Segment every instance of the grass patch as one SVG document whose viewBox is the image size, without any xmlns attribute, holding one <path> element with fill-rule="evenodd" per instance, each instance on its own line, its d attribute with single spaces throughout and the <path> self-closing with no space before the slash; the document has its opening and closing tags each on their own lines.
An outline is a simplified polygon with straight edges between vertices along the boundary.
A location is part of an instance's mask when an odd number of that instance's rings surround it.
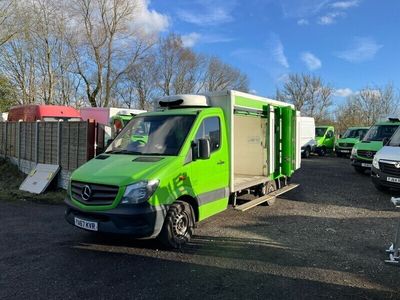
<svg viewBox="0 0 400 300">
<path fill-rule="evenodd" d="M 59 189 L 53 186 L 49 186 L 46 192 L 39 195 L 26 192 L 19 190 L 19 187 L 27 175 L 19 171 L 17 166 L 14 165 L 7 160 L 3 159 L 0 159 L 0 200 L 5 201 L 29 201 L 41 203 L 52 204 L 57 204 L 62 203 L 66 195 L 66 191 L 62 189 Z"/>
</svg>

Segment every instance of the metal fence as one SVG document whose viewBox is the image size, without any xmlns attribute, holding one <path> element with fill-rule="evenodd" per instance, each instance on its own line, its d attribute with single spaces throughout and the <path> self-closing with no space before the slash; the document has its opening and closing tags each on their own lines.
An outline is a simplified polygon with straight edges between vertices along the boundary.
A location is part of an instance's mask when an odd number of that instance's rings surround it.
<svg viewBox="0 0 400 300">
<path fill-rule="evenodd" d="M 65 182 L 71 172 L 95 156 L 96 124 L 93 122 L 0 122 L 0 156 L 7 157 L 17 164 L 23 172 L 28 173 L 35 167 L 37 163 L 56 164 L 61 166 L 62 174 L 58 184 L 65 188 Z"/>
</svg>

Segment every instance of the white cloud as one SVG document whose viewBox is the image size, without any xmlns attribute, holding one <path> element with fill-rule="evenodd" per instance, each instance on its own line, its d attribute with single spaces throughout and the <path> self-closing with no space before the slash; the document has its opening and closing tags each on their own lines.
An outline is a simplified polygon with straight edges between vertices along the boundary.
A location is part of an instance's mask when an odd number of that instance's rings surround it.
<svg viewBox="0 0 400 300">
<path fill-rule="evenodd" d="M 345 98 L 354 94 L 354 92 L 349 88 L 343 88 L 339 89 L 335 89 L 334 94 L 335 96 L 339 97 L 343 97 Z"/>
<path fill-rule="evenodd" d="M 307 68 L 311 71 L 319 69 L 322 65 L 321 60 L 318 58 L 313 54 L 309 52 L 303 52 L 301 55 L 301 57 L 302 61 L 306 64 Z"/>
<path fill-rule="evenodd" d="M 299 19 L 297 22 L 297 24 L 301 26 L 306 25 L 310 24 L 309 23 L 309 21 L 308 20 L 303 18 L 304 19 Z"/>
<path fill-rule="evenodd" d="M 230 37 L 220 35 L 212 34 L 202 34 L 195 32 L 190 33 L 185 35 L 182 35 L 182 40 L 184 48 L 185 47 L 192 47 L 199 43 L 205 44 L 224 43 L 233 41 L 234 39 Z"/>
<path fill-rule="evenodd" d="M 232 12 L 235 6 L 235 2 L 211 1 L 202 1 L 197 2 L 198 6 L 197 6 L 195 11 L 191 10 L 192 11 L 181 9 L 177 11 L 177 15 L 182 21 L 193 24 L 199 26 L 214 26 L 226 23 L 232 22 L 234 19 L 232 15 Z"/>
<path fill-rule="evenodd" d="M 318 24 L 323 25 L 329 25 L 335 23 L 337 18 L 340 17 L 344 17 L 345 15 L 344 13 L 340 12 L 332 12 L 334 13 L 329 13 L 323 16 L 319 17 L 318 22 Z"/>
<path fill-rule="evenodd" d="M 353 0 L 349 1 L 341 1 L 335 2 L 331 4 L 331 7 L 337 9 L 347 9 L 349 8 L 358 6 L 358 5 L 360 1 L 358 0 Z"/>
<path fill-rule="evenodd" d="M 284 47 L 279 37 L 273 34 L 271 40 L 271 45 L 272 45 L 271 49 L 271 53 L 276 62 L 278 63 L 285 68 L 289 68 L 289 64 L 287 58 L 284 53 Z"/>
<path fill-rule="evenodd" d="M 353 43 L 349 49 L 336 53 L 336 55 L 340 58 L 353 63 L 358 63 L 370 60 L 372 60 L 380 49 L 384 46 L 377 43 L 373 38 L 365 37 L 355 37 Z"/>
<path fill-rule="evenodd" d="M 284 17 L 289 18 L 306 18 L 314 16 L 320 12 L 330 1 L 328 0 L 281 0 L 280 2 L 282 10 Z"/>
<path fill-rule="evenodd" d="M 184 48 L 185 47 L 192 47 L 198 42 L 201 37 L 201 36 L 199 33 L 193 32 L 186 35 L 183 35 L 181 36 Z"/>
<path fill-rule="evenodd" d="M 136 27 L 137 27 L 146 34 L 156 34 L 163 31 L 167 30 L 169 26 L 169 20 L 168 16 L 161 14 L 154 10 L 149 10 L 149 6 L 150 0 L 139 0 L 136 8 L 137 10 L 137 14 L 136 18 L 134 22 Z"/>
</svg>

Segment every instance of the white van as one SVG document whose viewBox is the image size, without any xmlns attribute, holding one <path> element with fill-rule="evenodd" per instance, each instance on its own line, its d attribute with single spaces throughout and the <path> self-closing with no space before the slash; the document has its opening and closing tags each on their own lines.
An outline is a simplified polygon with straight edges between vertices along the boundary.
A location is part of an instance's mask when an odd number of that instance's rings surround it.
<svg viewBox="0 0 400 300">
<path fill-rule="evenodd" d="M 375 154 L 372 165 L 371 174 L 372 180 L 375 186 L 378 190 L 383 191 L 391 189 L 396 190 L 400 193 L 400 126 L 390 139 L 386 142 L 384 147 Z"/>
<path fill-rule="evenodd" d="M 314 152 L 316 147 L 315 134 L 315 122 L 314 118 L 310 117 L 300 117 L 300 138 L 301 150 L 301 154 L 303 158 L 308 158 L 312 152 Z"/>
</svg>

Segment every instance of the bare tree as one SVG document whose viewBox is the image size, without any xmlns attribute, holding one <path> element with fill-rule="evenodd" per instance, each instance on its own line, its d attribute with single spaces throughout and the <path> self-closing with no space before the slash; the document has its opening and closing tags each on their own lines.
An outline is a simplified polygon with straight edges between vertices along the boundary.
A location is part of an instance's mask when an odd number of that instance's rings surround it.
<svg viewBox="0 0 400 300">
<path fill-rule="evenodd" d="M 290 74 L 288 79 L 284 84 L 282 88 L 277 90 L 277 99 L 289 102 L 294 104 L 297 110 L 299 110 L 306 116 L 314 117 L 317 123 L 327 119 L 328 111 L 332 103 L 332 98 L 333 90 L 330 86 L 325 84 L 320 77 L 304 74 Z"/>
<path fill-rule="evenodd" d="M 134 21 L 135 15 L 138 11 L 138 5 L 143 2 L 135 0 L 74 0 L 71 11 L 71 16 L 75 23 L 71 25 L 72 30 L 68 38 L 68 42 L 75 62 L 76 72 L 83 80 L 89 102 L 92 106 L 108 106 L 113 88 L 117 82 L 129 69 L 143 53 L 153 45 L 147 39 L 136 32 L 134 28 Z"/>
<path fill-rule="evenodd" d="M 388 84 L 383 87 L 374 87 L 368 86 L 362 89 L 357 93 L 348 97 L 345 103 L 337 108 L 336 113 L 336 119 L 339 126 L 344 129 L 351 126 L 360 125 L 370 126 L 379 120 L 399 113 L 399 97 L 395 92 L 392 84 Z"/>
<path fill-rule="evenodd" d="M 248 90 L 248 77 L 239 70 L 223 62 L 217 57 L 210 57 L 208 63 L 207 70 L 204 82 L 204 90 L 207 92 L 212 92 L 233 89 L 245 92 L 249 91 Z"/>
<path fill-rule="evenodd" d="M 16 1 L 14 0 L 1 0 L 0 3 L 0 46 L 4 45 L 6 43 L 14 37 L 18 32 L 18 30 L 15 21 L 15 17 L 14 13 L 16 8 Z"/>
</svg>

